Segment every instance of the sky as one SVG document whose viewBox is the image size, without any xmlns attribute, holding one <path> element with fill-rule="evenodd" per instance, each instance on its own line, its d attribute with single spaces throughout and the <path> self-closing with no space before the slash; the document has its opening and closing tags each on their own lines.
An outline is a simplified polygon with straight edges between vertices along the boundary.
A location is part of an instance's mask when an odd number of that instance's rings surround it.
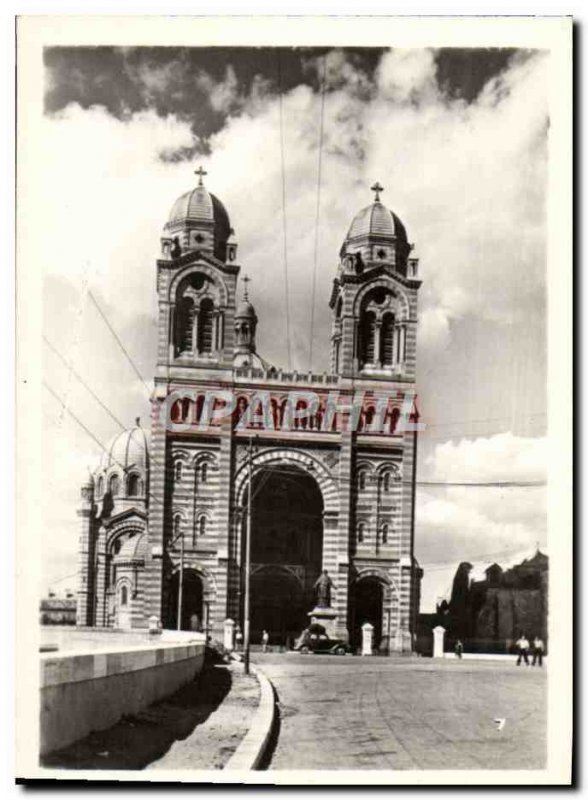
<svg viewBox="0 0 588 800">
<path fill-rule="evenodd" d="M 154 372 L 157 312 L 155 277 L 161 231 L 175 198 L 196 184 L 194 169 L 201 163 L 207 171 L 206 185 L 227 207 L 239 246 L 238 261 L 251 278 L 250 293 L 259 317 L 258 350 L 268 361 L 288 367 L 285 303 L 286 251 L 290 312 L 291 368 L 309 369 L 309 334 L 316 247 L 314 369 L 327 369 L 330 328 L 329 294 L 341 245 L 354 215 L 372 200 L 369 188 L 376 179 L 385 187 L 381 200 L 403 220 L 420 261 L 417 389 L 424 430 L 420 435 L 415 549 L 424 571 L 422 611 L 433 610 L 436 599 L 447 595 L 458 562 L 471 560 L 478 575 L 493 560 L 507 566 L 546 547 L 545 490 L 540 486 L 431 486 L 427 483 L 543 482 L 546 477 L 546 192 L 549 119 L 545 86 L 550 55 L 539 51 L 219 48 L 95 48 L 48 48 L 45 53 L 44 165 L 31 207 L 32 219 L 43 219 L 44 335 L 107 406 L 110 414 L 97 403 L 47 344 L 44 353 L 45 379 L 101 444 L 140 416 L 148 422 L 148 394 L 101 319 L 86 290 L 98 300 L 147 383 Z M 45 585 L 59 590 L 76 586 L 79 487 L 99 459 L 100 447 L 47 391 L 44 400 L 45 534 L 44 545 Z"/>
</svg>

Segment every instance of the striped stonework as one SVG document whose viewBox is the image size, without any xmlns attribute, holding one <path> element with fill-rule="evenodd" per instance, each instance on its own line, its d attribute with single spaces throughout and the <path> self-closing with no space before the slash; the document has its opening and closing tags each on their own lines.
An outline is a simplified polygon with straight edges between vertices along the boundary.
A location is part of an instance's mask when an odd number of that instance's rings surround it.
<svg viewBox="0 0 588 800">
<path fill-rule="evenodd" d="M 357 631 L 357 608 L 370 606 L 372 586 L 383 599 L 378 617 L 379 649 L 387 653 L 412 649 L 422 573 L 414 558 L 415 433 L 399 429 L 400 414 L 414 403 L 419 286 L 418 267 L 402 223 L 377 200 L 356 216 L 342 249 L 329 305 L 332 313 L 330 373 L 271 368 L 256 354 L 251 362 L 236 361 L 235 311 L 241 301 L 238 283 L 240 268 L 233 260 L 236 252 L 226 219 L 218 231 L 209 219 L 199 240 L 199 220 L 178 220 L 178 244 L 168 231 L 162 240 L 162 259 L 157 261 L 158 323 L 157 364 L 151 406 L 151 438 L 148 455 L 136 476 L 141 482 L 140 496 L 122 496 L 96 499 L 96 491 L 116 473 L 127 488 L 133 464 L 109 464 L 82 491 L 77 624 L 143 626 L 152 615 L 168 627 L 176 625 L 182 545 L 185 571 L 190 572 L 195 607 L 202 603 L 201 623 L 209 635 L 222 639 L 224 621 L 229 617 L 243 626 L 244 542 L 249 476 L 249 439 L 253 439 L 252 472 L 295 468 L 313 480 L 322 500 L 322 568 L 330 573 L 333 628 L 343 639 Z M 252 565 L 259 577 L 270 566 L 298 579 L 304 603 L 311 602 L 319 549 L 312 567 L 290 563 Z M 206 426 L 202 420 L 205 398 L 216 392 L 235 405 L 230 413 Z M 295 421 L 291 416 L 310 392 L 319 398 L 311 419 Z M 129 539 L 143 533 L 147 546 L 131 559 Z M 268 425 L 262 424 L 257 407 L 265 393 L 269 403 Z M 120 595 L 124 584 L 132 599 L 127 612 L 120 613 Z M 143 434 L 138 420 L 131 440 L 134 447 Z M 338 407 L 333 421 L 326 423 L 333 397 Z M 373 423 L 383 413 L 384 430 Z M 313 526 L 320 527 L 313 508 Z"/>
</svg>

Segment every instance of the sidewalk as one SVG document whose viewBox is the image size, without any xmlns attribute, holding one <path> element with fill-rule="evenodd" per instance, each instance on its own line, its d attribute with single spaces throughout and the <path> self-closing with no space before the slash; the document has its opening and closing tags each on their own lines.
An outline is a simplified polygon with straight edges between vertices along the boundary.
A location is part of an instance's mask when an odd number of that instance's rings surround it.
<svg viewBox="0 0 588 800">
<path fill-rule="evenodd" d="M 126 718 L 108 730 L 96 732 L 64 749 L 43 758 L 43 766 L 70 769 L 131 769 L 222 769 L 248 731 L 258 704 L 260 692 L 257 680 L 253 675 L 245 676 L 240 663 L 206 665 L 198 680 L 184 687 L 170 698 L 153 705 L 137 716 Z"/>
</svg>

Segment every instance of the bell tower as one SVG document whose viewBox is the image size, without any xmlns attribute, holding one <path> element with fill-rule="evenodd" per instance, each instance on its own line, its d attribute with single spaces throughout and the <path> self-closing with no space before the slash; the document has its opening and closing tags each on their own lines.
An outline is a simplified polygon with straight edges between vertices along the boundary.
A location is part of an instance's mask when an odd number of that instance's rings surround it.
<svg viewBox="0 0 588 800">
<path fill-rule="evenodd" d="M 174 370 L 183 374 L 196 368 L 227 369 L 231 367 L 234 347 L 234 321 L 236 285 L 239 267 L 236 263 L 237 246 L 227 212 L 220 200 L 204 187 L 203 178 L 207 174 L 201 167 L 196 171 L 198 186 L 179 197 L 173 205 L 161 239 L 161 257 L 157 263 L 157 286 L 159 301 L 159 331 L 158 366 L 170 369 L 172 378 Z"/>
<path fill-rule="evenodd" d="M 333 316 L 331 343 L 331 371 L 344 377 L 364 377 L 389 380 L 402 379 L 414 380 L 416 341 L 418 273 L 418 260 L 412 253 L 413 246 L 408 243 L 405 227 L 397 216 L 382 204 L 380 196 L 384 189 L 377 181 L 371 188 L 375 195 L 373 203 L 365 207 L 354 217 L 340 252 L 340 260 L 331 295 L 330 304 Z"/>
</svg>

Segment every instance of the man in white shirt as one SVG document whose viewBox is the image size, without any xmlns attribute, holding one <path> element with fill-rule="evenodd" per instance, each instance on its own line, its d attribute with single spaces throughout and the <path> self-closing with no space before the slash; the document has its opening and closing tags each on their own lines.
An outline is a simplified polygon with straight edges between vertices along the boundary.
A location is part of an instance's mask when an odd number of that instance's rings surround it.
<svg viewBox="0 0 588 800">
<path fill-rule="evenodd" d="M 518 653 L 517 666 L 519 666 L 523 658 L 526 665 L 529 666 L 528 653 L 530 645 L 523 632 L 518 640 L 517 639 L 516 645 L 518 649 Z"/>
<path fill-rule="evenodd" d="M 533 642 L 533 657 L 532 664 L 534 667 L 537 663 L 542 668 L 542 661 L 544 649 L 544 644 L 541 638 L 535 635 Z"/>
</svg>

